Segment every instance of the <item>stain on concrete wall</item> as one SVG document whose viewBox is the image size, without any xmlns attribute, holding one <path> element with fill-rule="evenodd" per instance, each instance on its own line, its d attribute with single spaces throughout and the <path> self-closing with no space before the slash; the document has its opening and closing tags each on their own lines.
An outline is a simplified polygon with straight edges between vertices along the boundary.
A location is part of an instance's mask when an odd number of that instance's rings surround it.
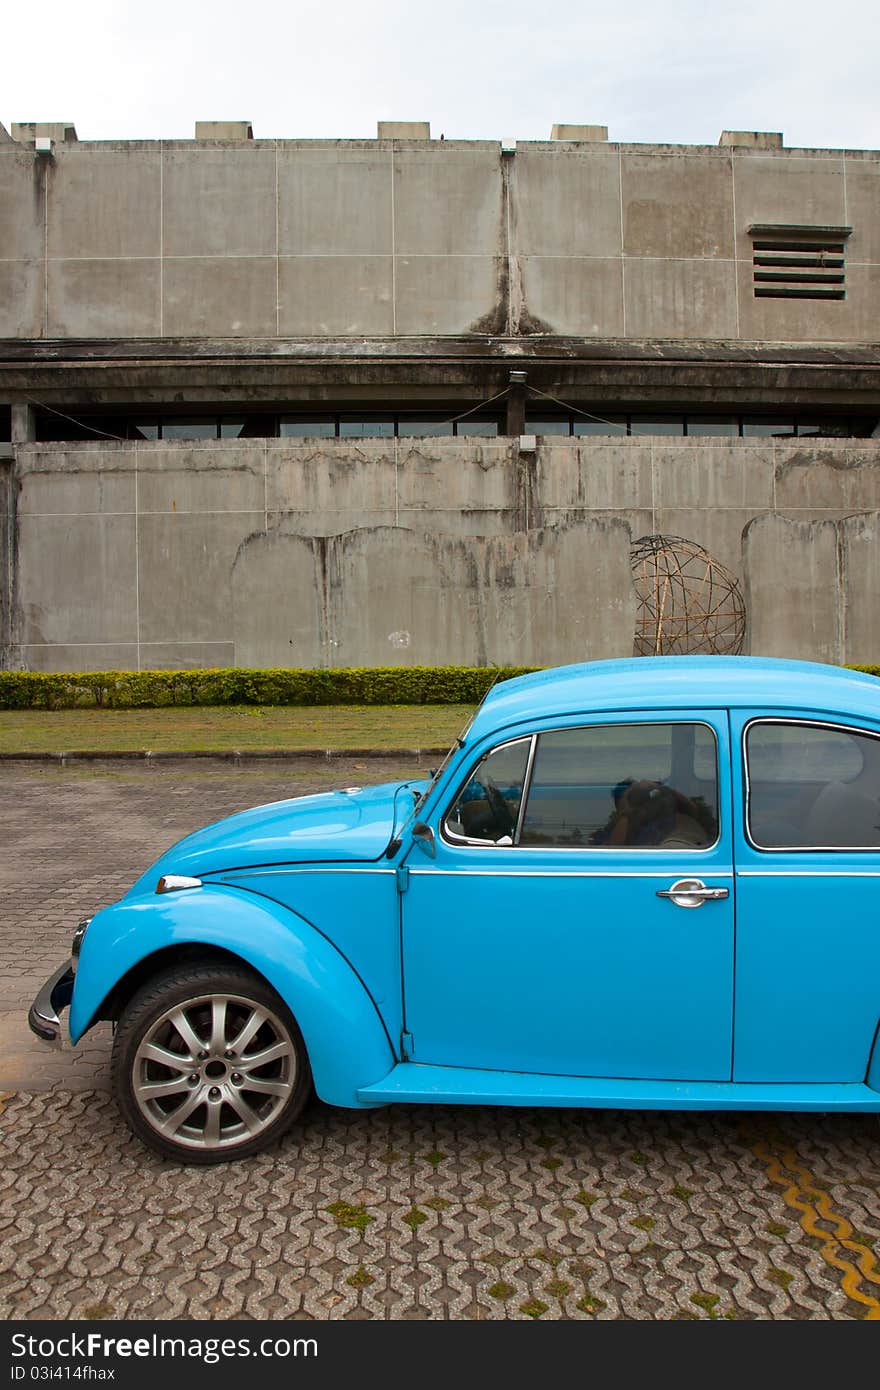
<svg viewBox="0 0 880 1390">
<path fill-rule="evenodd" d="M 250 538 L 240 547 L 232 574 L 236 663 L 247 666 L 288 665 L 319 666 L 441 664 L 551 664 L 620 654 L 620 633 L 633 630 L 634 598 L 628 578 L 630 528 L 620 519 L 593 519 L 509 536 L 455 536 L 384 526 L 350 531 L 336 536 L 309 538 L 275 531 Z M 598 576 L 605 590 L 616 590 L 602 603 L 595 602 Z"/>
<path fill-rule="evenodd" d="M 526 456 L 508 439 L 270 440 L 18 445 L 7 477 L 7 555 L 0 565 L 9 664 L 44 670 L 155 667 L 522 662 L 538 664 L 631 653 L 634 617 L 629 565 L 630 539 L 659 532 L 678 534 L 704 546 L 744 583 L 749 609 L 749 645 L 754 653 L 859 661 L 875 660 L 878 648 L 876 591 L 880 577 L 880 441 L 654 440 L 636 437 L 617 440 L 553 440 Z"/>
<path fill-rule="evenodd" d="M 836 662 L 842 657 L 837 526 L 833 521 L 799 521 L 778 514 L 755 519 L 746 526 L 743 540 L 747 611 L 749 616 L 749 650 L 754 654 L 773 656 L 808 655 L 817 661 Z"/>
</svg>

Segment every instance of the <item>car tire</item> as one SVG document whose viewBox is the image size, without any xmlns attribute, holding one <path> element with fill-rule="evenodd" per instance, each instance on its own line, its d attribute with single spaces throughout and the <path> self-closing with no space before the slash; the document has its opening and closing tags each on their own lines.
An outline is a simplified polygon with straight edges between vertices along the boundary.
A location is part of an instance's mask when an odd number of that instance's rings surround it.
<svg viewBox="0 0 880 1390">
<path fill-rule="evenodd" d="M 114 1040 L 111 1067 L 112 1090 L 120 1109 L 133 1132 L 156 1153 L 185 1164 L 213 1164 L 251 1156 L 278 1140 L 298 1118 L 312 1089 L 308 1056 L 296 1020 L 279 996 L 262 978 L 244 967 L 187 962 L 185 966 L 168 968 L 150 979 L 130 1000 L 119 1021 Z"/>
</svg>

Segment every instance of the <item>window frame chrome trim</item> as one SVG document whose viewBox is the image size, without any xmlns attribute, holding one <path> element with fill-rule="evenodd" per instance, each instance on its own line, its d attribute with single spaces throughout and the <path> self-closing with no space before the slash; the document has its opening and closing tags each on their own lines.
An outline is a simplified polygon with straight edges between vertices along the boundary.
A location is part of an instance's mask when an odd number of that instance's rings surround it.
<svg viewBox="0 0 880 1390">
<path fill-rule="evenodd" d="M 513 846 L 519 848 L 523 819 L 529 796 L 538 743 L 540 735 L 534 732 L 531 737 L 531 744 L 523 783 L 523 787 L 513 840 Z"/>
<path fill-rule="evenodd" d="M 723 838 L 723 811 L 720 793 L 720 747 L 718 733 L 714 726 L 705 719 L 684 718 L 679 720 L 655 718 L 643 721 L 626 721 L 555 726 L 503 740 L 478 758 L 458 787 L 440 821 L 440 838 L 451 847 L 514 849 L 518 852 L 545 855 L 549 853 L 600 853 L 605 852 L 655 855 L 659 853 L 704 855 L 716 851 Z M 545 734 L 585 729 L 665 727 L 684 725 L 707 728 L 713 739 L 715 762 L 716 810 L 718 830 L 716 838 L 710 845 L 698 847 L 628 846 L 617 847 L 581 845 L 522 845 L 519 840 L 524 812 L 530 792 L 538 739 Z M 497 750 L 528 738 L 533 741 L 524 778 L 522 799 L 516 827 L 516 837 L 510 846 L 493 841 L 454 837 L 454 832 L 446 832 L 446 822 L 452 806 L 471 775 L 484 759 Z"/>
<path fill-rule="evenodd" d="M 872 738 L 880 740 L 880 731 L 873 731 L 860 726 L 794 716 L 762 715 L 749 719 L 744 725 L 741 732 L 741 754 L 744 785 L 743 814 L 743 834 L 750 848 L 761 854 L 815 854 L 820 853 L 839 854 L 843 853 L 880 854 L 880 845 L 871 846 L 839 845 L 782 846 L 770 847 L 760 845 L 752 836 L 750 822 L 751 796 L 751 783 L 749 772 L 748 734 L 753 726 L 761 724 L 793 725 L 811 728 L 820 728 Z"/>
<path fill-rule="evenodd" d="M 479 755 L 457 787 L 439 822 L 440 838 L 452 847 L 497 848 L 513 848 L 516 844 L 515 837 L 512 845 L 500 845 L 497 841 L 460 836 L 447 827 L 451 809 L 481 763 L 494 754 L 504 748 L 528 741 L 530 746 L 523 778 L 523 786 L 514 837 L 517 833 L 525 800 L 537 734 L 529 733 L 505 739 Z"/>
</svg>

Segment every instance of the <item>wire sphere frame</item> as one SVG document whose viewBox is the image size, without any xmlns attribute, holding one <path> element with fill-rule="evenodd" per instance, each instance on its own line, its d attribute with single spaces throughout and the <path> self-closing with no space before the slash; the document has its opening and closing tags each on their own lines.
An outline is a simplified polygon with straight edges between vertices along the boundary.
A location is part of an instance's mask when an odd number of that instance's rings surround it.
<svg viewBox="0 0 880 1390">
<path fill-rule="evenodd" d="M 746 607 L 739 583 L 735 575 L 696 543 L 677 536 L 652 535 L 639 538 L 631 547 L 631 568 L 637 603 L 633 655 L 740 654 L 744 645 L 746 629 Z"/>
</svg>

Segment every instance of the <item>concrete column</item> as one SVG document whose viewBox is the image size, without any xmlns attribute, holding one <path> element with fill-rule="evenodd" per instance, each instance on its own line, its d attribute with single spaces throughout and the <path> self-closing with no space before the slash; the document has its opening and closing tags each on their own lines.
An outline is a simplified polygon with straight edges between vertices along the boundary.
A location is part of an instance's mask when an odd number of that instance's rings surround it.
<svg viewBox="0 0 880 1390">
<path fill-rule="evenodd" d="M 510 386 L 507 401 L 507 408 L 505 432 L 508 436 L 518 437 L 525 432 L 525 411 L 527 374 L 523 371 L 511 371 L 510 376 Z"/>
<path fill-rule="evenodd" d="M 11 438 L 13 445 L 33 442 L 36 436 L 35 427 L 35 415 L 34 408 L 26 403 L 16 403 L 11 405 Z"/>
</svg>

